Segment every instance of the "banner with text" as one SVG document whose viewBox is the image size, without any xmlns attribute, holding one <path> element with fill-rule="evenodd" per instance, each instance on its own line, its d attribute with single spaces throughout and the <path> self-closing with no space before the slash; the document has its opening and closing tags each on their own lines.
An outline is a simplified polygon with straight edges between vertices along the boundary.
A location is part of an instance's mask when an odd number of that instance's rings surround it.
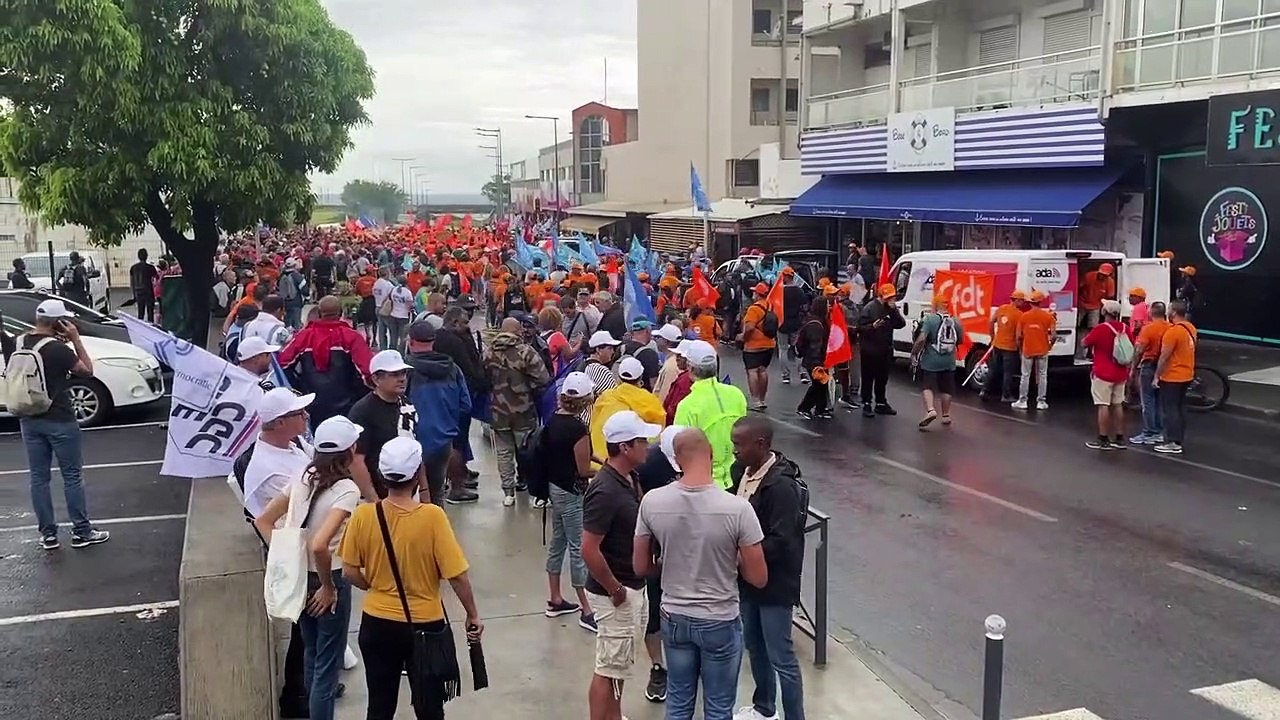
<svg viewBox="0 0 1280 720">
<path fill-rule="evenodd" d="M 955 111 L 952 106 L 912 112 L 891 114 L 887 125 L 886 168 L 888 172 L 909 172 L 950 171 L 954 169 L 955 159 Z"/>
<path fill-rule="evenodd" d="M 162 474 L 186 478 L 227 476 L 235 459 L 257 438 L 259 427 L 257 411 L 263 392 L 256 377 L 209 352 L 143 321 L 122 314 L 132 343 L 150 353 L 174 371 L 172 397 Z"/>
<path fill-rule="evenodd" d="M 959 322 L 965 333 L 965 340 L 957 349 L 957 357 L 962 359 L 966 357 L 976 335 L 986 337 L 989 341 L 995 278 L 989 273 L 942 270 L 937 270 L 934 279 L 935 293 L 949 298 L 951 315 Z"/>
</svg>

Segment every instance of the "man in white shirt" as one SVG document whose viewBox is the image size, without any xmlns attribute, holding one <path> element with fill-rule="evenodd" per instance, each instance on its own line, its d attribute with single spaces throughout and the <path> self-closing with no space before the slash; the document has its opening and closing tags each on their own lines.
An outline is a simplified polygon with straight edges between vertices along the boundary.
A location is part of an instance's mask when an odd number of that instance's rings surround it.
<svg viewBox="0 0 1280 720">
<path fill-rule="evenodd" d="M 283 347 L 287 345 L 292 333 L 283 320 L 285 313 L 285 303 L 278 295 L 269 295 L 262 302 L 261 311 L 256 318 L 246 324 L 241 334 L 241 343 L 250 338 L 261 338 L 269 344 Z"/>
<path fill-rule="evenodd" d="M 299 396 L 287 388 L 276 388 L 266 392 L 259 406 L 259 419 L 261 423 L 261 432 L 258 439 L 251 448 L 252 455 L 244 474 L 244 506 L 255 518 L 273 499 L 284 491 L 290 481 L 302 473 L 312 459 L 313 449 L 302 438 L 308 427 L 307 408 L 316 397 L 312 394 Z"/>
<path fill-rule="evenodd" d="M 392 273 L 388 267 L 384 267 L 379 270 L 379 278 L 375 283 L 372 290 L 376 312 L 378 317 L 376 346 L 380 349 L 386 349 L 390 347 L 388 340 L 389 330 L 382 313 L 382 309 L 396 287 L 390 278 Z"/>
<path fill-rule="evenodd" d="M 276 385 L 271 371 L 272 359 L 275 353 L 281 350 L 281 346 L 271 345 L 258 336 L 243 340 L 238 347 L 238 365 L 252 374 L 259 379 L 259 386 L 263 388 L 264 392 L 273 389 Z"/>
</svg>

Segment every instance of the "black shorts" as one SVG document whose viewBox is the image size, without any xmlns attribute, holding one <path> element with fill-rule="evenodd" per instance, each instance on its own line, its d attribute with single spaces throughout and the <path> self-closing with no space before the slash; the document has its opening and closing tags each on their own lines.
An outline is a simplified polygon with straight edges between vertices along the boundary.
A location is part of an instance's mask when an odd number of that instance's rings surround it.
<svg viewBox="0 0 1280 720">
<path fill-rule="evenodd" d="M 661 632 L 661 600 L 662 596 L 660 576 L 646 580 L 646 587 L 648 598 L 648 615 L 645 634 L 651 635 Z"/>
<path fill-rule="evenodd" d="M 775 354 L 775 350 L 771 349 L 770 350 L 748 351 L 744 351 L 742 355 L 745 368 L 747 370 L 762 368 L 768 368 Z"/>
<path fill-rule="evenodd" d="M 954 395 L 956 384 L 954 369 L 940 372 L 926 371 L 923 372 L 923 384 L 925 388 L 937 393 L 947 395 Z"/>
</svg>

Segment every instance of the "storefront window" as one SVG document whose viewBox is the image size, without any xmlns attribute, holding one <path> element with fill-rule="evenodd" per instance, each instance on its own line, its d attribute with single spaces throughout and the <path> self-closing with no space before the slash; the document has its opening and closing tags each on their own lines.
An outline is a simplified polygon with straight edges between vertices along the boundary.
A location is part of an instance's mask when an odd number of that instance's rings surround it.
<svg viewBox="0 0 1280 720">
<path fill-rule="evenodd" d="M 892 257 L 897 257 L 914 249 L 914 227 L 912 223 L 901 221 L 891 221 L 869 220 L 866 223 L 866 246 L 871 250 L 878 253 L 883 244 L 888 243 Z"/>
<path fill-rule="evenodd" d="M 948 250 L 955 249 L 960 249 L 964 247 L 964 242 L 965 226 L 952 224 L 945 224 L 937 226 L 935 237 L 935 248 Z"/>
<path fill-rule="evenodd" d="M 1006 226 L 971 225 L 968 230 L 968 237 L 964 247 L 968 249 L 989 249 L 1006 250 L 1033 249 L 1034 232 L 1039 228 L 1030 228 Z"/>
</svg>

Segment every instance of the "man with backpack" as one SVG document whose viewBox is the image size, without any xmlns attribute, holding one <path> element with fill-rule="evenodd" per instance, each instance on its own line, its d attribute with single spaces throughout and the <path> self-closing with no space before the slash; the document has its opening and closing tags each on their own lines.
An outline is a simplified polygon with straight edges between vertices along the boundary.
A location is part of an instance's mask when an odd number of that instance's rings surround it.
<svg viewBox="0 0 1280 720">
<path fill-rule="evenodd" d="M 83 344 L 73 316 L 62 300 L 50 299 L 38 304 L 34 329 L 18 338 L 14 351 L 6 358 L 5 381 L 5 403 L 9 412 L 18 417 L 30 470 L 31 492 L 42 548 L 52 551 L 60 546 L 50 486 L 53 462 L 56 458 L 64 484 L 64 497 L 72 525 L 71 546 L 77 548 L 108 542 L 109 532 L 95 529 L 89 520 L 82 482 L 82 437 L 67 390 L 71 375 L 88 378 L 93 372 L 93 363 Z"/>
<path fill-rule="evenodd" d="M 965 333 L 959 322 L 949 314 L 949 299 L 944 295 L 934 295 L 931 311 L 922 317 L 914 337 L 913 358 L 923 375 L 924 387 L 922 394 L 926 413 L 919 423 L 920 430 L 924 430 L 940 417 L 935 402 L 936 398 L 941 410 L 941 421 L 944 426 L 949 426 L 952 421 L 950 410 L 955 388 L 956 358 L 957 348 L 964 344 Z"/>
<path fill-rule="evenodd" d="M 1104 300 L 1101 305 L 1101 323 L 1094 327 L 1082 342 L 1082 347 L 1093 349 L 1093 365 L 1091 375 L 1091 392 L 1097 411 L 1098 437 L 1085 443 L 1087 447 L 1099 450 L 1127 450 L 1127 442 L 1124 435 L 1124 401 L 1128 376 L 1135 352 L 1133 341 L 1128 329 L 1121 321 L 1121 304 L 1114 300 Z"/>
<path fill-rule="evenodd" d="M 767 303 L 770 287 L 762 282 L 753 287 L 754 301 L 746 310 L 742 319 L 742 331 L 738 337 L 743 349 L 742 355 L 750 394 L 752 410 L 763 411 L 767 406 L 766 399 L 768 388 L 768 369 L 777 350 L 777 339 L 781 321 Z"/>
<path fill-rule="evenodd" d="M 490 383 L 492 423 L 495 441 L 495 453 L 504 496 L 503 505 L 510 508 L 514 505 L 517 482 L 516 471 L 516 450 L 525 443 L 538 424 L 536 397 L 551 384 L 551 376 L 543 359 L 534 348 L 524 340 L 521 324 L 518 319 L 509 317 L 502 321 L 499 334 L 495 337 L 483 356 L 483 364 Z"/>
<path fill-rule="evenodd" d="M 63 267 L 58 276 L 58 284 L 59 294 L 82 305 L 91 306 L 90 292 L 88 274 L 84 266 L 84 259 L 78 252 L 72 251 L 69 256 L 69 264 Z"/>
<path fill-rule="evenodd" d="M 302 322 L 301 314 L 304 303 L 309 291 L 305 276 L 299 271 L 299 261 L 292 258 L 285 262 L 285 270 L 278 280 L 277 293 L 284 303 L 284 323 L 289 329 L 294 330 L 300 329 Z"/>
</svg>

